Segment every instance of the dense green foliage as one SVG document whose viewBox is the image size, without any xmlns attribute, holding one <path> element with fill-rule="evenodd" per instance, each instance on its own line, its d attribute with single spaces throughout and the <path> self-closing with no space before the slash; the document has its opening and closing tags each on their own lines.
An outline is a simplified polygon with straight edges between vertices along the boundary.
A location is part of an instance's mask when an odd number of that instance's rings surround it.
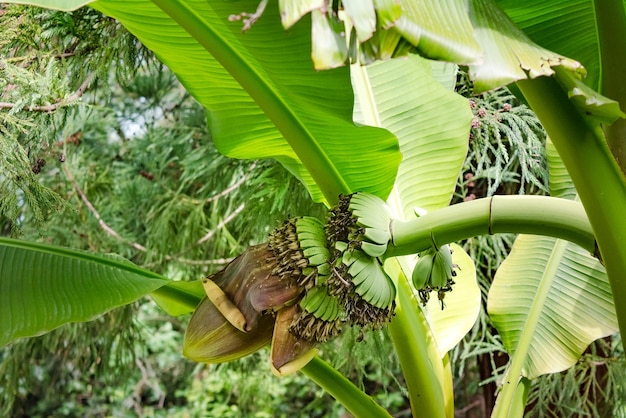
<svg viewBox="0 0 626 418">
<path fill-rule="evenodd" d="M 25 16 L 14 20 L 19 38 L 4 30 L 6 52 L 41 58 L 42 50 L 65 51 L 73 41 L 73 53 L 51 59 L 45 68 L 13 58 L 3 64 L 24 76 L 18 80 L 7 70 L 6 82 L 16 86 L 1 98 L 20 104 L 36 100 L 33 79 L 46 77 L 67 86 L 65 90 L 36 103 L 50 104 L 57 97 L 68 97 L 84 72 L 96 71 L 86 94 L 51 113 L 14 107 L 0 114 L 6 120 L 4 137 L 15 152 L 29 159 L 13 166 L 33 182 L 28 190 L 16 186 L 2 195 L 2 230 L 25 239 L 125 256 L 138 264 L 177 279 L 196 279 L 221 268 L 245 247 L 265 239 L 270 229 L 292 214 L 321 215 L 321 207 L 312 204 L 302 186 L 279 165 L 270 161 L 251 162 L 226 159 L 213 148 L 206 126 L 204 110 L 182 89 L 173 76 L 114 22 L 88 9 L 71 14 L 10 6 L 4 17 Z M 195 365 L 180 356 L 185 319 L 169 318 L 147 299 L 85 324 L 71 324 L 38 338 L 16 341 L 0 353 L 0 410 L 15 416 L 66 415 L 165 416 L 208 414 L 212 416 L 287 416 L 306 411 L 312 416 L 324 416 L 341 411 L 312 382 L 300 375 L 278 380 L 268 373 L 266 351 L 232 364 L 216 366 Z M 337 362 L 362 377 L 369 362 L 366 381 L 382 394 L 381 404 L 402 408 L 404 397 L 385 396 L 387 384 L 398 394 L 398 381 L 375 360 L 369 359 L 364 341 L 352 357 L 337 356 Z M 106 46 L 100 43 L 101 31 L 62 36 L 63 31 L 93 23 L 117 30 Z M 48 42 L 24 47 L 22 37 L 37 39 L 41 21 L 55 29 Z M 372 335 L 374 345 L 390 344 Z M 128 49 L 142 53 L 131 60 Z M 34 189 L 31 199 L 21 198 Z"/>
<path fill-rule="evenodd" d="M 263 241 L 270 229 L 292 214 L 322 215 L 322 208 L 311 203 L 305 189 L 280 166 L 272 161 L 249 162 L 224 158 L 213 148 L 202 108 L 180 87 L 174 76 L 115 22 L 87 8 L 71 14 L 11 6 L 3 10 L 2 48 L 0 98 L 6 104 L 0 113 L 0 192 L 0 231 L 6 235 L 98 252 L 120 254 L 138 264 L 176 279 L 195 279 L 219 269 L 246 246 Z M 339 416 L 343 410 L 304 377 L 297 375 L 279 380 L 267 373 L 267 355 L 265 351 L 229 365 L 209 366 L 192 364 L 180 357 L 181 335 L 186 319 L 166 318 L 148 299 L 85 324 L 67 325 L 45 336 L 15 342 L 0 353 L 0 410 L 19 416 L 67 415 L 216 416 Z M 475 119 L 469 154 L 459 180 L 457 201 L 501 193 L 543 193 L 547 190 L 542 131 L 534 115 L 505 89 L 473 99 Z M 396 360 L 385 355 L 393 351 L 387 337 L 383 334 L 368 334 L 363 343 L 354 343 L 354 337 L 323 348 L 325 356 L 372 394 L 384 406 L 401 417 L 408 407 Z M 616 344 L 581 359 L 575 372 L 539 379 L 531 399 L 532 413 L 542 417 L 547 409 L 561 408 L 560 416 L 597 407 L 574 395 L 599 361 L 608 365 L 606 400 L 623 399 L 623 362 L 615 359 L 620 353 Z M 496 357 L 504 351 L 484 312 L 473 331 L 452 355 L 457 381 L 458 410 L 470 405 L 478 390 L 477 381 L 492 382 L 503 372 Z M 464 245 L 476 261 L 484 295 L 495 270 L 513 243 L 511 235 L 473 239 Z M 560 400 L 556 394 L 565 384 L 572 396 Z M 486 375 L 478 370 L 486 363 L 495 374 Z M 468 94 L 467 86 L 461 82 L 459 91 Z"/>
</svg>

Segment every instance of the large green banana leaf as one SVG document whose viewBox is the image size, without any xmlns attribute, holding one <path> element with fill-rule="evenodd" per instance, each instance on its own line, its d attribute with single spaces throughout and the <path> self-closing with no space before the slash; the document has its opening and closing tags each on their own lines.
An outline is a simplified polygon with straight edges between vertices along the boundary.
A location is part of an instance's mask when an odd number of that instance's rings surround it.
<svg viewBox="0 0 626 418">
<path fill-rule="evenodd" d="M 309 22 L 301 22 L 286 32 L 281 26 L 276 3 L 271 2 L 260 19 L 244 34 L 241 30 L 241 23 L 229 20 L 229 16 L 256 9 L 258 2 L 253 0 L 235 2 L 179 1 L 160 2 L 166 13 L 149 0 L 122 1 L 116 0 L 100 0 L 90 5 L 118 20 L 159 56 L 177 76 L 193 96 L 207 108 L 210 130 L 216 145 L 225 155 L 237 158 L 276 158 L 303 181 L 315 199 L 333 202 L 339 194 L 359 190 L 368 191 L 386 198 L 391 189 L 400 158 L 396 139 L 387 131 L 370 127 L 356 127 L 352 121 L 353 96 L 348 68 L 317 72 L 312 67 L 309 50 L 311 36 Z"/>
<path fill-rule="evenodd" d="M 445 67 L 417 56 L 380 62 L 365 67 L 353 66 L 353 82 L 357 97 L 354 120 L 361 123 L 380 126 L 389 130 L 397 136 L 403 158 L 398 171 L 394 201 L 388 202 L 398 208 L 397 216 L 402 219 L 409 219 L 415 216 L 415 208 L 431 210 L 449 205 L 468 147 L 469 130 L 472 114 L 467 100 L 442 85 L 432 77 L 434 68 L 442 79 L 456 79 L 456 73 L 453 66 Z"/>
<path fill-rule="evenodd" d="M 617 332 L 618 326 L 607 276 L 600 262 L 573 244 L 545 237 L 523 235 L 518 237 L 510 255 L 498 270 L 489 293 L 488 312 L 502 339 L 505 347 L 514 361 L 523 361 L 522 374 L 531 379 L 543 374 L 558 372 L 573 366 L 587 347 L 594 340 Z"/>
<path fill-rule="evenodd" d="M 142 269 L 119 257 L 103 257 L 84 252 L 38 244 L 0 238 L 0 347 L 18 338 L 35 336 L 49 331 L 65 323 L 88 321 L 114 308 L 128 304 L 170 282 L 166 278 Z"/>
<path fill-rule="evenodd" d="M 580 56 L 590 63 L 596 77 L 597 59 L 593 61 L 594 48 L 589 52 L 583 47 L 594 40 L 593 24 L 589 19 L 589 1 L 581 8 L 578 1 L 572 7 L 560 1 L 536 3 L 533 12 L 519 13 L 526 10 L 526 2 L 503 2 L 523 24 L 529 16 L 535 22 L 548 11 L 545 24 L 542 29 L 542 34 L 548 34 L 554 21 L 560 23 L 575 16 L 574 22 L 582 24 L 582 28 L 591 28 L 589 38 L 584 39 L 583 45 L 574 45 L 576 37 L 568 36 L 568 46 L 564 48 L 553 38 L 549 45 L 559 46 L 558 53 L 546 49 L 546 44 L 537 45 L 511 21 L 494 0 L 474 0 L 467 2 L 460 0 L 426 0 L 418 2 L 406 0 L 401 2 L 401 12 L 394 13 L 393 2 L 374 2 L 379 21 L 377 34 L 386 41 L 375 45 L 380 50 L 398 48 L 400 40 L 390 35 L 394 29 L 423 56 L 434 59 L 469 65 L 477 92 L 483 92 L 524 78 L 553 75 L 553 66 L 563 66 L 582 76 L 584 70 L 578 62 L 559 54 L 572 52 L 576 57 Z M 308 2 L 309 7 L 297 8 L 297 16 L 291 16 L 292 20 L 310 12 L 318 13 L 324 4 L 320 2 Z M 325 43 L 328 37 L 326 33 L 313 38 L 313 51 L 317 43 Z M 357 18 L 348 12 L 347 20 L 351 26 L 358 26 Z M 333 29 L 329 24 L 329 29 L 339 33 L 347 29 L 337 23 Z M 557 37 L 567 36 L 563 26 L 557 33 Z M 356 15 L 361 18 L 366 15 L 371 19 L 373 15 L 372 11 Z M 293 14 L 296 8 L 290 7 L 284 13 Z M 379 52 L 378 58 L 393 55 Z M 565 17 L 556 17 L 562 10 Z M 333 59 L 332 66 L 337 66 L 337 62 Z M 544 36 L 538 36 L 539 40 L 544 41 Z M 292 4 L 292 0 L 281 3 Z M 575 15 L 582 10 L 582 16 Z M 344 60 L 348 54 L 344 52 Z"/>
<path fill-rule="evenodd" d="M 513 0 L 498 0 L 498 4 L 518 27 L 524 31 L 533 41 L 542 46 L 555 52 L 579 61 L 587 71 L 587 76 L 584 80 L 586 84 L 598 90 L 600 75 L 600 56 L 593 1 L 589 0 L 527 0 L 523 1 Z"/>
<path fill-rule="evenodd" d="M 472 114 L 467 100 L 445 87 L 433 78 L 433 70 L 441 80 L 456 80 L 456 72 L 454 67 L 431 62 L 416 56 L 410 56 L 406 58 L 375 63 L 366 67 L 353 66 L 353 82 L 357 97 L 355 108 L 355 121 L 385 127 L 398 137 L 403 158 L 398 173 L 394 189 L 388 201 L 398 218 L 407 219 L 415 216 L 415 208 L 431 210 L 447 206 L 450 202 L 468 147 L 469 129 Z M 460 341 L 473 325 L 478 315 L 480 299 L 473 268 L 468 268 L 464 276 L 459 278 L 454 292 L 468 296 L 451 302 L 443 312 L 437 304 L 437 309 L 431 309 L 429 318 L 438 346 L 444 354 Z M 468 266 L 463 250 L 458 247 L 455 256 Z M 406 273 L 409 277 L 413 263 L 410 258 L 404 261 Z M 414 305 L 413 309 L 416 313 L 420 308 Z M 411 83 L 407 85 L 405 81 L 411 79 Z M 419 298 L 413 298 L 415 305 Z"/>
<path fill-rule="evenodd" d="M 395 137 L 386 131 L 370 127 L 356 127 L 352 121 L 353 96 L 348 68 L 319 72 L 313 69 L 309 51 L 311 39 L 310 22 L 301 22 L 286 32 L 280 24 L 277 4 L 273 2 L 268 5 L 262 17 L 246 33 L 242 33 L 242 24 L 228 17 L 256 10 L 259 1 L 218 2 L 197 1 L 101 0 L 89 5 L 118 20 L 171 69 L 194 97 L 207 108 L 210 130 L 216 145 L 223 154 L 236 158 L 275 158 L 303 182 L 315 200 L 334 202 L 339 194 L 359 190 L 386 197 L 391 190 L 400 158 Z M 82 5 L 85 1 L 42 1 L 30 2 L 44 7 L 69 8 Z"/>
<path fill-rule="evenodd" d="M 508 351 L 514 360 L 523 363 L 522 374 L 531 379 L 542 374 L 561 371 L 572 366 L 591 342 L 597 339 L 617 332 L 618 326 L 609 281 L 601 263 L 576 245 L 547 237 L 521 236 L 516 240 L 510 255 L 498 271 L 489 293 L 488 311 Z M 575 188 L 553 146 L 548 142 L 548 155 L 551 192 L 553 196 L 572 199 L 576 197 Z"/>
<path fill-rule="evenodd" d="M 403 156 L 395 186 L 388 201 L 396 217 L 403 219 L 415 216 L 415 208 L 435 209 L 449 204 L 468 146 L 469 126 L 472 116 L 467 100 L 455 94 L 451 89 L 456 78 L 456 67 L 426 60 L 415 56 L 403 59 L 380 62 L 364 67 L 356 65 L 352 67 L 354 88 L 356 93 L 355 121 L 385 128 L 397 135 Z M 480 298 L 471 261 L 459 246 L 454 258 L 463 262 L 465 275 L 459 281 L 454 293 L 467 296 L 449 303 L 443 314 L 439 304 L 427 318 L 418 304 L 419 298 L 405 277 L 410 277 L 415 257 L 385 263 L 387 272 L 394 277 L 404 297 L 400 297 L 397 315 L 391 325 L 391 332 L 400 357 L 410 391 L 412 407 L 433 415 L 442 412 L 428 409 L 435 405 L 447 410 L 452 407 L 452 397 L 442 363 L 435 360 L 452 348 L 472 326 L 478 312 Z M 440 382 L 441 389 L 433 388 L 432 381 Z M 414 373 L 417 367 L 421 373 Z"/>
</svg>

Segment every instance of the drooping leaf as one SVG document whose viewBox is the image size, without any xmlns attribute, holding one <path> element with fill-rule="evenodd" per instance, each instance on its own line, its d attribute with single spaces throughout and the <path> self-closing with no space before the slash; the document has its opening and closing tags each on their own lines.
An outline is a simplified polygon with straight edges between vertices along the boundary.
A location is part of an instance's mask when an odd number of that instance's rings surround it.
<svg viewBox="0 0 626 418">
<path fill-rule="evenodd" d="M 541 374 L 560 371 L 573 365 L 587 346 L 594 340 L 616 332 L 618 328 L 609 281 L 600 262 L 576 245 L 551 238 L 522 235 L 516 241 L 510 254 L 497 273 L 489 293 L 488 309 L 508 351 L 516 355 L 518 343 L 522 341 L 528 354 L 523 360 L 525 376 L 531 379 Z M 549 171 L 550 194 L 555 197 L 575 199 L 577 194 L 573 183 L 553 144 L 548 139 L 546 147 Z M 546 295 L 536 294 L 541 280 L 553 281 Z M 557 267 L 555 275 L 545 276 L 549 260 Z M 527 324 L 532 312 L 537 317 Z M 547 297 L 546 302 L 541 302 L 542 295 Z"/>
<path fill-rule="evenodd" d="M 279 0 L 279 7 L 281 14 L 281 21 L 286 30 L 288 29 L 305 15 L 314 10 L 319 10 L 324 8 L 325 4 L 324 0 Z"/>
<path fill-rule="evenodd" d="M 603 124 L 607 126 L 610 125 L 618 119 L 626 117 L 625 113 L 621 111 L 619 103 L 600 94 L 584 83 L 570 72 L 557 68 L 556 73 L 556 77 L 562 87 L 567 93 L 569 98 L 578 110 L 592 125 L 599 126 Z"/>
<path fill-rule="evenodd" d="M 489 293 L 488 312 L 502 339 L 505 347 L 512 357 L 521 351 L 526 354 L 522 374 L 531 379 L 543 374 L 559 372 L 573 365 L 592 341 L 617 332 L 618 327 L 608 278 L 600 262 L 576 245 L 547 237 L 522 235 L 517 238 L 510 255 L 498 270 Z M 542 280 L 553 280 L 545 295 L 539 291 Z M 557 266 L 555 275 L 546 276 L 548 263 Z"/>
<path fill-rule="evenodd" d="M 376 29 L 376 22 L 377 20 L 373 0 L 344 0 L 342 3 L 344 7 L 347 18 L 351 21 L 356 33 L 359 42 L 364 42 L 372 36 Z"/>
<path fill-rule="evenodd" d="M 311 15 L 312 37 L 311 56 L 315 69 L 322 70 L 335 68 L 344 66 L 348 56 L 348 48 L 345 32 L 337 28 L 343 27 L 343 23 L 339 21 L 337 17 L 333 15 L 329 15 L 319 10 L 312 10 Z"/>
<path fill-rule="evenodd" d="M 18 338 L 40 335 L 68 322 L 81 322 L 88 321 L 114 308 L 128 304 L 168 283 L 168 279 L 140 268 L 127 261 L 111 257 L 103 257 L 84 252 L 46 245 L 0 238 L 0 347 Z"/>
<path fill-rule="evenodd" d="M 355 121 L 370 124 L 377 119 L 381 126 L 393 132 L 398 138 L 403 157 L 396 182 L 399 216 L 414 217 L 414 208 L 419 207 L 429 210 L 448 205 L 455 187 L 458 174 L 467 152 L 470 125 L 472 114 L 467 100 L 444 87 L 433 78 L 430 61 L 414 56 L 377 63 L 366 67 L 353 67 L 353 75 L 357 101 L 355 108 Z M 453 67 L 446 67 L 447 79 L 454 78 L 455 72 Z M 443 80 L 441 67 L 437 64 L 437 71 Z M 365 76 L 369 77 L 367 82 L 360 80 Z"/>
<path fill-rule="evenodd" d="M 277 4 L 270 2 L 260 19 L 244 34 L 240 23 L 228 17 L 255 10 L 258 2 L 251 0 L 237 2 L 175 1 L 158 1 L 166 13 L 147 0 L 100 0 L 91 5 L 117 19 L 155 53 L 176 75 L 194 97 L 207 108 L 211 133 L 217 146 L 225 155 L 237 158 L 276 158 L 305 183 L 316 200 L 335 200 L 338 194 L 359 190 L 367 191 L 385 197 L 389 193 L 400 157 L 396 139 L 386 131 L 369 127 L 356 127 L 352 122 L 353 99 L 347 68 L 318 72 L 313 69 L 310 56 L 311 26 L 310 19 L 303 19 L 286 32 L 281 25 Z"/>
<path fill-rule="evenodd" d="M 395 25 L 408 41 L 415 45 L 420 55 L 433 59 L 442 60 L 462 64 L 472 64 L 482 61 L 483 50 L 474 37 L 472 25 L 467 14 L 467 3 L 463 0 L 430 0 L 417 2 L 410 0 L 400 0 L 403 12 Z"/>
<path fill-rule="evenodd" d="M 470 3 L 470 15 L 476 38 L 484 51 L 483 62 L 477 65 L 470 65 L 470 74 L 475 83 L 474 86 L 475 92 L 479 93 L 505 85 L 517 80 L 542 76 L 550 76 L 554 74 L 553 66 L 561 66 L 581 77 L 585 75 L 585 71 L 580 63 L 548 50 L 532 42 L 510 19 L 497 5 L 494 0 L 477 0 Z"/>
<path fill-rule="evenodd" d="M 599 86 L 600 68 L 600 57 L 593 2 L 589 0 L 527 0 L 523 1 L 513 0 L 497 0 L 498 4 L 518 27 L 532 40 L 543 47 L 578 61 L 586 68 L 587 76 L 582 81 L 596 90 Z"/>
</svg>

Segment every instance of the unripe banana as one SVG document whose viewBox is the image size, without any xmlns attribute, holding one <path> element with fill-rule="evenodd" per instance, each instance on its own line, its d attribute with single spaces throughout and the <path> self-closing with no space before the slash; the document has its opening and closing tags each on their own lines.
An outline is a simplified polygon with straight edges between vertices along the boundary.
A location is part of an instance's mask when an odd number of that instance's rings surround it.
<svg viewBox="0 0 626 418">
<path fill-rule="evenodd" d="M 328 264 L 330 260 L 330 252 L 328 248 L 323 223 L 314 217 L 297 217 L 287 221 L 270 235 L 269 246 L 275 257 L 277 266 L 273 274 L 286 278 L 295 279 L 299 286 L 308 289 L 325 280 L 330 272 Z"/>
<path fill-rule="evenodd" d="M 415 289 L 419 290 L 425 288 L 429 284 L 432 271 L 433 267 L 434 257 L 435 254 L 432 252 L 427 252 L 419 257 L 419 259 L 413 271 L 412 278 L 413 284 Z"/>
<path fill-rule="evenodd" d="M 445 287 L 450 276 L 448 274 L 448 267 L 445 260 L 439 252 L 437 252 L 434 257 L 432 270 L 430 278 L 430 286 L 435 289 L 437 289 Z"/>
<path fill-rule="evenodd" d="M 363 192 L 358 192 L 348 196 L 341 196 L 338 204 L 331 212 L 331 216 L 326 228 L 328 236 L 332 243 L 343 240 L 353 248 L 359 248 L 372 257 L 379 257 L 384 253 L 391 238 L 390 226 L 391 218 L 389 211 L 385 202 L 377 196 Z"/>
<path fill-rule="evenodd" d="M 365 267 L 356 274 L 356 276 L 352 276 L 352 281 L 356 287 L 355 292 L 361 296 L 366 301 L 376 307 L 384 309 L 390 307 L 395 299 L 396 291 L 395 286 L 383 270 L 377 259 L 372 258 L 368 258 L 369 261 Z"/>
<path fill-rule="evenodd" d="M 319 291 L 319 287 L 314 287 L 309 290 L 300 302 L 300 306 L 304 308 L 308 312 L 314 314 L 320 307 L 324 301 L 324 297 L 323 293 Z"/>
<path fill-rule="evenodd" d="M 443 300 L 445 293 L 452 290 L 451 285 L 455 284 L 452 279 L 455 274 L 454 270 L 455 266 L 452 260 L 451 251 L 448 245 L 444 245 L 436 250 L 432 248 L 422 253 L 414 269 L 412 276 L 413 284 L 418 291 L 421 299 L 424 304 L 428 301 L 429 297 L 431 291 L 436 290 L 439 298 L 442 302 L 443 309 Z"/>
</svg>

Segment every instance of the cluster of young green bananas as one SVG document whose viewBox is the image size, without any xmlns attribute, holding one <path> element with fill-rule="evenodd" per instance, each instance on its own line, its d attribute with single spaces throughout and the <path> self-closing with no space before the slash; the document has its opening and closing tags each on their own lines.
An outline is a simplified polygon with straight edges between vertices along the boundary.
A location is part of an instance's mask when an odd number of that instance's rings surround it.
<svg viewBox="0 0 626 418">
<path fill-rule="evenodd" d="M 349 228 L 348 242 L 356 242 L 362 251 L 371 257 L 379 257 L 383 255 L 386 250 L 391 237 L 390 229 L 391 217 L 386 204 L 383 200 L 374 195 L 366 193 L 355 193 L 350 196 L 348 207 L 354 224 Z"/>
<path fill-rule="evenodd" d="M 288 221 L 270 236 L 270 245 L 277 257 L 275 274 L 295 277 L 298 284 L 304 288 L 304 293 L 299 302 L 300 312 L 290 326 L 290 331 L 300 338 L 310 341 L 323 342 L 339 333 L 343 322 L 364 327 L 369 326 L 378 328 L 388 322 L 393 315 L 396 290 L 394 283 L 386 274 L 378 257 L 384 253 L 390 239 L 390 215 L 383 200 L 367 193 L 356 193 L 348 196 L 341 196 L 339 204 L 330 211 L 331 215 L 325 226 L 318 220 L 310 217 L 299 217 Z"/>
<path fill-rule="evenodd" d="M 443 300 L 445 297 L 445 293 L 451 291 L 454 284 L 453 277 L 456 277 L 455 267 L 457 266 L 453 263 L 452 254 L 449 245 L 444 245 L 438 248 L 433 248 L 420 253 L 418 261 L 413 271 L 412 276 L 413 285 L 417 289 L 423 304 L 427 304 L 431 291 L 437 291 L 443 310 L 444 306 Z"/>
<path fill-rule="evenodd" d="M 340 205 L 333 210 L 326 224 L 312 217 L 300 217 L 289 219 L 271 233 L 268 242 L 250 247 L 219 272 L 207 278 L 203 282 L 207 296 L 193 314 L 185 335 L 184 352 L 186 356 L 197 361 L 216 363 L 233 360 L 257 350 L 270 342 L 270 363 L 276 374 L 283 375 L 297 370 L 313 357 L 316 345 L 337 335 L 345 323 L 365 327 L 378 328 L 391 319 L 395 306 L 396 287 L 384 271 L 379 256 L 383 254 L 390 240 L 390 219 L 383 200 L 364 193 L 357 194 L 341 197 Z"/>
<path fill-rule="evenodd" d="M 273 274 L 278 276 L 285 280 L 289 278 L 295 279 L 297 284 L 307 290 L 315 285 L 319 277 L 328 276 L 329 272 L 328 263 L 330 256 L 326 243 L 323 224 L 318 219 L 310 217 L 297 217 L 287 220 L 270 234 L 268 246 L 274 256 L 270 261 L 275 263 Z"/>
<path fill-rule="evenodd" d="M 325 233 L 324 225 L 318 219 L 310 217 L 300 217 L 295 219 L 295 229 L 299 250 L 306 264 L 301 271 L 301 278 L 297 281 L 305 288 L 305 293 L 299 303 L 300 311 L 288 329 L 297 336 L 309 341 L 324 342 L 331 338 L 339 333 L 343 314 L 337 300 L 329 294 L 328 289 L 325 283 L 330 276 L 330 265 L 331 255 Z"/>
<path fill-rule="evenodd" d="M 396 288 L 393 282 L 384 271 L 379 257 L 384 253 L 391 238 L 390 227 L 391 218 L 387 206 L 383 200 L 371 194 L 359 192 L 346 196 L 341 196 L 339 203 L 330 213 L 330 217 L 326 225 L 326 234 L 330 241 L 330 245 L 335 249 L 330 278 L 328 282 L 329 292 L 340 300 L 349 323 L 365 327 L 379 328 L 392 318 L 395 307 Z"/>
<path fill-rule="evenodd" d="M 330 281 L 333 285 L 331 293 L 336 294 L 341 301 L 346 312 L 348 322 L 363 327 L 370 326 L 375 329 L 380 327 L 390 320 L 393 315 L 395 304 L 396 288 L 393 282 L 383 270 L 380 260 L 358 249 L 349 249 L 345 243 L 337 242 L 335 246 L 339 250 L 341 255 L 336 258 L 333 269 L 334 275 Z"/>
<path fill-rule="evenodd" d="M 340 196 L 339 202 L 330 212 L 330 217 L 326 226 L 327 239 L 332 243 L 337 242 L 346 242 L 350 249 L 359 248 L 371 257 L 381 257 L 386 250 L 391 237 L 390 227 L 391 217 L 386 202 L 374 195 L 363 192 L 359 192 Z"/>
</svg>

